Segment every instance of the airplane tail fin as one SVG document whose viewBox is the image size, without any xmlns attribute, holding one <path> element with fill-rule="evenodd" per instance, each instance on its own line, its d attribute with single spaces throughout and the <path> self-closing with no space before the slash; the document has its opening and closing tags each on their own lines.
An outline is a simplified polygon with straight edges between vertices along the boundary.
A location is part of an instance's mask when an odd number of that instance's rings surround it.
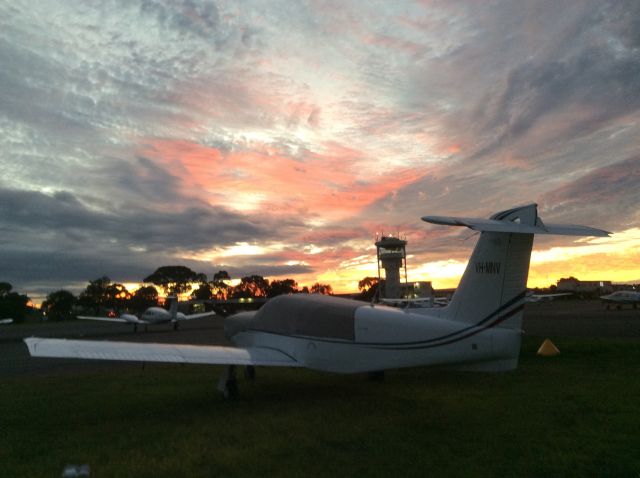
<svg viewBox="0 0 640 478">
<path fill-rule="evenodd" d="M 170 306 L 169 311 L 171 318 L 172 322 L 173 321 L 177 320 L 178 304 L 178 297 L 176 296 L 170 296 L 166 299 L 170 301 Z"/>
<path fill-rule="evenodd" d="M 521 328 L 527 281 L 534 234 L 553 234 L 587 236 L 608 236 L 609 232 L 584 226 L 549 224 L 544 224 L 537 214 L 537 204 L 530 204 L 497 213 L 486 219 L 433 216 L 422 217 L 424 221 L 440 225 L 465 226 L 480 232 L 480 236 L 457 289 L 449 305 L 438 312 L 442 317 L 479 326 L 517 329 Z"/>
</svg>

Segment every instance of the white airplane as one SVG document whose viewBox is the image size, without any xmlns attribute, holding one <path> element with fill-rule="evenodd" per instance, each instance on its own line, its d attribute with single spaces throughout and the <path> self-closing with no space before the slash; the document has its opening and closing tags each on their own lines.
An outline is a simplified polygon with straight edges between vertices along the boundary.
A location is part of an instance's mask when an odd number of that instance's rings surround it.
<svg viewBox="0 0 640 478">
<path fill-rule="evenodd" d="M 625 291 L 617 291 L 611 294 L 605 295 L 599 298 L 606 304 L 606 308 L 609 309 L 610 305 L 612 304 L 616 305 L 618 309 L 621 309 L 623 305 L 630 305 L 634 308 L 637 308 L 640 303 L 640 292 L 624 290 Z"/>
<path fill-rule="evenodd" d="M 425 309 L 422 313 L 317 294 L 298 294 L 273 298 L 258 311 L 244 312 L 225 319 L 225 333 L 236 347 L 86 341 L 36 338 L 25 339 L 32 356 L 135 361 L 218 364 L 227 365 L 217 387 L 230 399 L 237 395 L 236 366 L 247 365 L 246 374 L 251 377 L 255 366 L 305 367 L 322 371 L 342 373 L 378 373 L 388 369 L 432 365 L 452 365 L 460 369 L 483 371 L 506 371 L 517 367 L 522 334 L 521 325 L 526 292 L 526 285 L 534 234 L 553 234 L 587 236 L 608 236 L 609 232 L 584 226 L 544 224 L 537 214 L 537 206 L 532 204 L 493 214 L 490 219 L 425 216 L 423 220 L 434 224 L 468 227 L 481 233 L 455 295 L 446 307 Z"/>
<path fill-rule="evenodd" d="M 556 293 L 542 294 L 528 293 L 526 296 L 526 302 L 546 302 L 555 300 L 556 297 L 570 296 L 574 294 L 570 293 Z"/>
<path fill-rule="evenodd" d="M 398 308 L 423 309 L 446 306 L 449 301 L 445 298 L 441 298 L 427 297 L 425 298 L 384 298 L 380 299 L 380 302 L 385 305 Z"/>
<path fill-rule="evenodd" d="M 144 325 L 146 330 L 148 325 L 153 325 L 167 323 L 172 323 L 175 331 L 177 330 L 179 322 L 194 319 L 215 316 L 215 312 L 207 312 L 187 315 L 177 311 L 178 305 L 178 300 L 174 297 L 169 297 L 171 304 L 169 310 L 159 307 L 151 307 L 146 309 L 139 319 L 136 315 L 130 314 L 123 314 L 119 317 L 112 318 L 108 317 L 78 316 L 78 319 L 85 320 L 134 324 L 134 331 L 137 331 L 138 325 Z"/>
</svg>

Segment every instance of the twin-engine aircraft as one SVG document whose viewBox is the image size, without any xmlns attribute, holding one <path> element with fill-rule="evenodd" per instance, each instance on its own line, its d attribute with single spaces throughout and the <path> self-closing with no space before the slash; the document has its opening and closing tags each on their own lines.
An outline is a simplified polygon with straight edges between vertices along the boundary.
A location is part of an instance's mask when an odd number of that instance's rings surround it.
<svg viewBox="0 0 640 478">
<path fill-rule="evenodd" d="M 174 330 L 177 330 L 179 322 L 188 320 L 216 316 L 215 312 L 208 312 L 193 314 L 186 314 L 177 311 L 178 305 L 178 301 L 176 297 L 168 297 L 171 302 L 169 310 L 159 307 L 151 307 L 146 309 L 139 319 L 136 315 L 130 314 L 123 314 L 116 318 L 87 316 L 78 316 L 78 319 L 108 322 L 128 323 L 133 324 L 134 332 L 137 330 L 138 325 L 144 325 L 146 331 L 148 325 L 152 325 L 168 323 L 172 323 Z"/>
<path fill-rule="evenodd" d="M 630 305 L 633 309 L 637 308 L 640 303 L 640 292 L 626 290 L 622 291 L 617 291 L 610 294 L 599 297 L 605 305 L 608 310 L 610 305 L 614 305 L 619 309 L 621 309 L 623 305 Z"/>
<path fill-rule="evenodd" d="M 488 219 L 430 216 L 423 217 L 423 221 L 446 226 L 464 226 L 480 232 L 480 236 L 456 292 L 447 306 L 421 310 L 419 314 L 410 309 L 401 309 L 328 296 L 299 294 L 273 298 L 258 311 L 244 312 L 225 319 L 225 334 L 237 347 L 128 343 L 31 338 L 25 339 L 32 356 L 158 362 L 219 364 L 228 365 L 217 386 L 228 398 L 237 395 L 236 366 L 247 366 L 247 376 L 253 376 L 254 366 L 305 367 L 322 371 L 344 373 L 380 372 L 388 369 L 432 365 L 452 365 L 461 369 L 483 371 L 506 371 L 517 367 L 522 333 L 521 326 L 526 294 L 526 285 L 534 234 L 554 234 L 578 236 L 608 236 L 609 232 L 584 226 L 546 224 L 538 217 L 536 203 L 496 213 Z"/>
</svg>

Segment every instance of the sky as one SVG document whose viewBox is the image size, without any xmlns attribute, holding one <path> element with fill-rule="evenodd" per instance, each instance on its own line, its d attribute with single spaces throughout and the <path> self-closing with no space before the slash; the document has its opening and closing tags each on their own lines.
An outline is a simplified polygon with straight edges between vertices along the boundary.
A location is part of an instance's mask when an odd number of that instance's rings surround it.
<svg viewBox="0 0 640 478">
<path fill-rule="evenodd" d="M 455 287 L 477 238 L 473 231 L 421 223 L 421 215 L 489 216 L 495 212 L 535 201 L 543 220 L 589 225 L 614 232 L 611 238 L 536 237 L 528 285 L 545 286 L 571 274 L 583 280 L 640 281 L 640 3 L 636 1 L 279 1 L 113 0 L 44 1 L 0 0 L 0 279 L 35 298 L 64 287 L 78 293 L 89 281 L 105 275 L 120 283 L 136 283 L 162 265 L 185 265 L 210 276 L 225 269 L 235 278 L 255 273 L 272 279 L 295 278 L 299 284 L 330 283 L 337 292 L 355 291 L 360 278 L 377 274 L 374 240 L 376 233 L 396 233 L 407 239 L 409 281 L 432 280 L 435 287 Z"/>
</svg>

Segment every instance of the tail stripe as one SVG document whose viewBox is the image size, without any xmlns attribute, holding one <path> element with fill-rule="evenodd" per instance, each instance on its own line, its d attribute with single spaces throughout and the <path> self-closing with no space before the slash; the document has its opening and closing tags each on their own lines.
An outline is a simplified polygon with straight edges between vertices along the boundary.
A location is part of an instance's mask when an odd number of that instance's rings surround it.
<svg viewBox="0 0 640 478">
<path fill-rule="evenodd" d="M 524 304 L 520 304 L 519 306 L 499 317 L 493 322 L 484 326 L 470 327 L 476 329 L 464 335 L 444 341 L 439 343 L 429 344 L 430 341 L 423 342 L 423 345 L 399 346 L 382 347 L 378 346 L 372 348 L 391 350 L 405 350 L 424 349 L 437 347 L 457 342 L 473 336 L 485 330 L 493 327 L 506 320 L 524 309 Z M 465 329 L 460 332 L 468 329 Z"/>
</svg>

